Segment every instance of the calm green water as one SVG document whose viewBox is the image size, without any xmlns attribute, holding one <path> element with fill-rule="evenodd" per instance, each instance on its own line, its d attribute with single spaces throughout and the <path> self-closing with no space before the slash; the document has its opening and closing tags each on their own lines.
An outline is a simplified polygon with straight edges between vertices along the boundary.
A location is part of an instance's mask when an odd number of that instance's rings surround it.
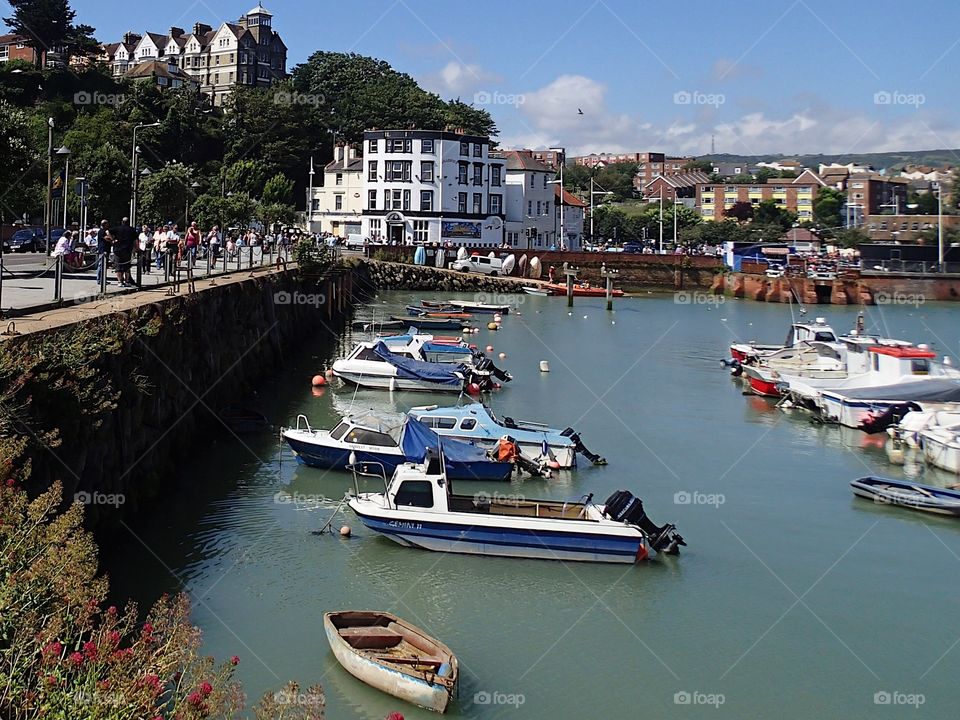
<svg viewBox="0 0 960 720">
<path fill-rule="evenodd" d="M 499 413 L 579 429 L 589 447 L 610 459 L 607 468 L 584 467 L 559 478 L 485 490 L 570 500 L 591 491 L 601 500 L 621 487 L 641 495 L 654 522 L 675 522 L 689 545 L 680 557 L 642 566 L 606 566 L 446 555 L 406 549 L 366 532 L 352 516 L 340 518 L 355 530 L 353 539 L 317 535 L 351 478 L 278 461 L 276 438 L 220 439 L 190 455 L 187 476 L 194 490 L 166 502 L 138 538 L 123 538 L 110 565 L 116 591 L 149 601 L 162 591 L 184 589 L 194 598 L 194 620 L 204 631 L 207 650 L 220 658 L 240 655 L 239 677 L 254 698 L 292 677 L 307 685 L 320 680 L 328 693 L 328 718 L 377 718 L 399 709 L 408 718 L 433 717 L 359 684 L 335 663 L 322 632 L 321 614 L 328 609 L 367 608 L 393 611 L 442 638 L 461 658 L 461 695 L 447 715 L 466 718 L 745 717 L 811 718 L 946 717 L 955 710 L 960 659 L 960 625 L 956 611 L 960 582 L 960 523 L 854 500 L 847 481 L 870 472 L 901 476 L 904 468 L 888 464 L 881 440 L 809 423 L 743 391 L 719 365 L 731 339 L 780 341 L 791 318 L 788 306 L 729 301 L 722 305 L 675 304 L 671 295 L 619 300 L 609 315 L 600 300 L 580 299 L 570 315 L 563 299 L 525 297 L 497 334 L 483 329 L 474 342 L 504 352 L 515 381 L 492 398 Z M 334 423 L 337 408 L 402 407 L 438 401 L 432 396 L 329 389 L 316 398 L 308 378 L 350 347 L 349 337 L 303 351 L 249 402 L 280 424 L 306 413 L 315 426 Z M 867 325 L 957 354 L 960 338 L 957 306 L 870 308 Z M 823 315 L 840 331 L 853 327 L 856 309 L 813 308 L 808 317 Z M 398 311 L 415 296 L 391 292 L 358 313 Z M 951 479 L 911 467 L 924 481 L 943 484 Z M 901 705 L 910 693 L 923 695 L 919 708 Z M 890 706 L 875 704 L 875 692 L 893 696 Z M 550 360 L 551 373 L 538 373 L 539 360 Z"/>
</svg>

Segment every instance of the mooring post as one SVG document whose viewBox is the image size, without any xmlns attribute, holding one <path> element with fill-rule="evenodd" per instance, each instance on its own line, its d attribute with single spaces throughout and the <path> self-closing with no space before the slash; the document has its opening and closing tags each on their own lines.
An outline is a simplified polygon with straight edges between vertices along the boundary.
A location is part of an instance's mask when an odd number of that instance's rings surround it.
<svg viewBox="0 0 960 720">
<path fill-rule="evenodd" d="M 619 272 L 616 268 L 607 269 L 604 262 L 601 267 L 601 276 L 606 280 L 606 308 L 609 312 L 613 310 L 613 285 L 614 279 L 618 276 Z"/>
<path fill-rule="evenodd" d="M 567 290 L 567 307 L 573 307 L 574 303 L 573 298 L 574 297 L 573 292 L 574 282 L 578 273 L 578 269 L 575 267 L 571 267 L 568 262 L 564 262 L 563 271 L 566 276 Z"/>
</svg>

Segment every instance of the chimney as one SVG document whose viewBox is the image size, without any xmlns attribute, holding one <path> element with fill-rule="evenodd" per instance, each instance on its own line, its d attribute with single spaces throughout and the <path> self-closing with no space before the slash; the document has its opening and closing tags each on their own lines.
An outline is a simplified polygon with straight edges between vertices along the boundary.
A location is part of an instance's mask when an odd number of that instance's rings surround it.
<svg viewBox="0 0 960 720">
<path fill-rule="evenodd" d="M 335 155 L 335 160 L 338 162 L 343 163 L 345 159 L 345 146 L 341 144 L 336 146 Z"/>
<path fill-rule="evenodd" d="M 128 32 L 124 34 L 122 40 L 124 44 L 134 45 L 142 39 L 141 35 L 132 31 L 128 31 Z"/>
<path fill-rule="evenodd" d="M 197 22 L 193 27 L 193 34 L 198 36 L 211 32 L 212 28 L 210 25 Z"/>
<path fill-rule="evenodd" d="M 355 160 L 357 157 L 357 147 L 353 145 L 348 145 L 348 160 Z"/>
<path fill-rule="evenodd" d="M 184 30 L 178 27 L 172 26 L 169 30 L 169 36 L 173 38 L 178 38 L 184 34 Z"/>
</svg>

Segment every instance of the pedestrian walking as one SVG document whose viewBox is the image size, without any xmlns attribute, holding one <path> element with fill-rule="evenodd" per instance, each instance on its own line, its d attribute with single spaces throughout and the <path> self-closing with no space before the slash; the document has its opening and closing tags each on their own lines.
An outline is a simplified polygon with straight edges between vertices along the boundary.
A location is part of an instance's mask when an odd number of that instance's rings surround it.
<svg viewBox="0 0 960 720">
<path fill-rule="evenodd" d="M 111 231 L 113 238 L 113 249 L 115 260 L 117 280 L 121 287 L 126 288 L 134 285 L 130 271 L 133 253 L 137 246 L 137 236 L 136 232 L 129 223 L 129 218 L 124 217 L 119 225 Z"/>
<path fill-rule="evenodd" d="M 153 235 L 150 231 L 148 225 L 143 225 L 138 238 L 138 262 L 141 273 L 150 274 L 150 269 L 152 264 L 151 259 L 153 244 Z"/>
<path fill-rule="evenodd" d="M 98 261 L 97 272 L 96 278 L 98 285 L 104 284 L 106 271 L 112 244 L 112 237 L 109 230 L 109 223 L 107 219 L 103 219 L 97 232 L 96 239 L 96 245 Z M 107 280 L 105 284 L 110 284 Z"/>
</svg>

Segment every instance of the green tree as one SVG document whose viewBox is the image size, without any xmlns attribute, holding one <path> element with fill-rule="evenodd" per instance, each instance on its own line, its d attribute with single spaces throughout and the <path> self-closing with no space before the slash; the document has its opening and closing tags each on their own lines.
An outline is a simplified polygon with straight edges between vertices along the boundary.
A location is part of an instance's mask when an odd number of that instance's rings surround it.
<svg viewBox="0 0 960 720">
<path fill-rule="evenodd" d="M 189 169 L 178 163 L 164 166 L 139 181 L 138 221 L 155 224 L 173 221 L 183 227 L 185 223 L 186 204 L 194 194 L 190 186 L 192 181 Z"/>
<path fill-rule="evenodd" d="M 914 201 L 917 206 L 913 212 L 917 214 L 934 215 L 938 214 L 938 200 L 935 192 L 926 192 L 922 193 L 918 193 Z M 906 207 L 902 211 L 906 212 Z"/>
<path fill-rule="evenodd" d="M 758 204 L 754 212 L 753 222 L 758 225 L 774 226 L 778 226 L 783 230 L 789 229 L 796 220 L 796 216 L 792 213 L 779 205 L 773 199 L 765 200 Z"/>
<path fill-rule="evenodd" d="M 637 174 L 637 163 L 614 163 L 606 166 L 595 173 L 595 182 L 605 191 L 613 194 L 609 196 L 612 200 L 619 201 L 627 200 L 637 196 L 634 184 L 634 180 Z"/>
<path fill-rule="evenodd" d="M 775 169 L 763 167 L 765 168 L 759 168 L 754 177 L 755 183 L 764 184 L 770 179 L 780 177 L 780 174 Z"/>
<path fill-rule="evenodd" d="M 870 242 L 870 237 L 866 232 L 858 228 L 848 228 L 840 230 L 835 233 L 835 238 L 840 245 L 847 248 L 856 247 L 862 243 Z"/>
<path fill-rule="evenodd" d="M 723 220 L 721 221 L 707 221 L 686 227 L 680 230 L 682 240 L 685 244 L 692 245 L 706 244 L 711 246 L 720 245 L 729 241 L 737 242 L 749 240 L 749 232 L 745 227 L 735 220 Z"/>
<path fill-rule="evenodd" d="M 227 167 L 226 172 L 226 189 L 236 193 L 245 193 L 252 197 L 259 197 L 263 191 L 268 175 L 268 169 L 264 161 L 244 159 L 238 161 Z"/>
<path fill-rule="evenodd" d="M 269 179 L 265 184 L 262 192 L 261 201 L 266 204 L 291 205 L 293 200 L 294 181 L 279 173 Z"/>
<path fill-rule="evenodd" d="M 26 212 L 29 216 L 33 209 L 31 203 L 35 196 L 35 186 L 39 179 L 41 159 L 31 136 L 28 113 L 15 107 L 5 100 L 0 99 L 0 135 L 3 139 L 0 145 L 0 209 L 8 222 L 14 217 L 19 218 Z"/>
<path fill-rule="evenodd" d="M 820 226 L 826 228 L 836 228 L 842 225 L 843 221 L 841 210 L 845 202 L 845 195 L 840 191 L 831 187 L 823 187 L 818 190 L 817 195 L 813 202 L 813 217 Z"/>
<path fill-rule="evenodd" d="M 7 0 L 13 11 L 13 16 L 2 19 L 13 33 L 24 36 L 27 40 L 26 44 L 34 50 L 38 67 L 42 66 L 44 53 L 63 47 L 68 52 L 91 48 L 93 28 L 86 25 L 73 25 L 76 14 L 71 8 L 68 0 Z"/>
</svg>

